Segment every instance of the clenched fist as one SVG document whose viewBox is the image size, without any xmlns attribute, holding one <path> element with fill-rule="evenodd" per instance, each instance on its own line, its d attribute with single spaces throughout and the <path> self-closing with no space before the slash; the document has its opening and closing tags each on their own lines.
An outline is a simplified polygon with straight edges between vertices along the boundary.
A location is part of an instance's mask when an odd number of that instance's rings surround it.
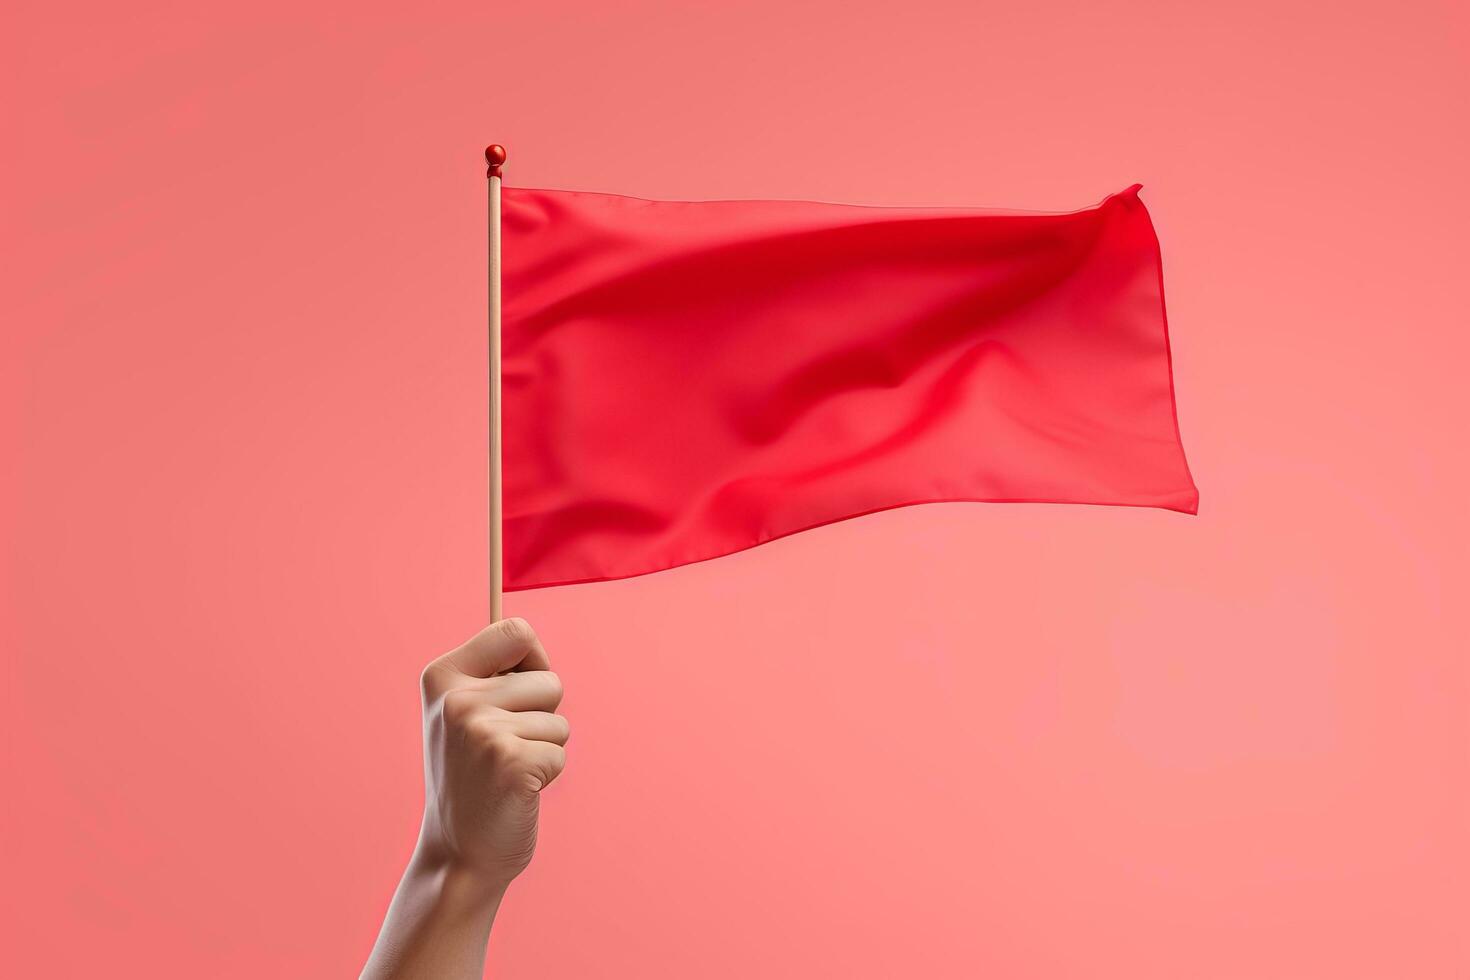
<svg viewBox="0 0 1470 980">
<path fill-rule="evenodd" d="M 533 630 L 521 619 L 495 622 L 461 646 L 431 662 L 422 673 L 426 802 L 420 836 L 362 975 L 367 978 L 480 978 L 491 925 L 509 883 L 528 865 L 536 845 L 539 793 L 563 771 L 569 726 L 557 712 L 563 687 Z"/>
<path fill-rule="evenodd" d="M 506 619 L 486 628 L 462 646 L 431 662 L 422 673 L 426 798 L 421 848 L 490 882 L 508 884 L 530 861 L 536 841 L 539 794 L 565 767 L 569 724 L 556 710 L 562 698 L 562 685 L 536 635 L 524 619 Z"/>
</svg>

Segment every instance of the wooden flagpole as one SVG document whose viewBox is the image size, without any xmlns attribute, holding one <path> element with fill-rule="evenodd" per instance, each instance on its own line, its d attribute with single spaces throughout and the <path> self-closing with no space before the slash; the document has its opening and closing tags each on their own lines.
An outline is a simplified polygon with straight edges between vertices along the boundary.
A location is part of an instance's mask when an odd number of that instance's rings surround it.
<svg viewBox="0 0 1470 980">
<path fill-rule="evenodd" d="M 488 327 L 489 437 L 488 452 L 489 474 L 489 610 L 491 623 L 503 619 L 502 604 L 503 580 L 502 543 L 503 512 L 502 499 L 501 315 L 501 167 L 507 158 L 503 146 L 492 144 L 484 150 L 488 167 Z"/>
</svg>

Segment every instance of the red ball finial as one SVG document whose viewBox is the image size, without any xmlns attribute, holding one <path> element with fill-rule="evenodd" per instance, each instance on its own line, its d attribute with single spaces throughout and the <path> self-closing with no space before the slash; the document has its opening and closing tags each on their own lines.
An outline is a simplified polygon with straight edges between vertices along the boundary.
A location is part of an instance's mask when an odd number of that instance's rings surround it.
<svg viewBox="0 0 1470 980">
<path fill-rule="evenodd" d="M 488 164 L 487 177 L 501 177 L 501 166 L 505 163 L 507 156 L 504 147 L 498 144 L 492 144 L 486 147 L 485 156 Z"/>
</svg>

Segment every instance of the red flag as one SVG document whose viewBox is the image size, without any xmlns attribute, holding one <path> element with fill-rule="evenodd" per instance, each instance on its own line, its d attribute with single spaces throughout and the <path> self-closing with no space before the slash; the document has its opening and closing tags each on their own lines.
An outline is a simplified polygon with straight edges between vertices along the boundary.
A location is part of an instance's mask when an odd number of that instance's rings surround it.
<svg viewBox="0 0 1470 980">
<path fill-rule="evenodd" d="M 1058 214 L 919 208 L 879 208 L 796 202 L 657 202 L 599 194 L 506 188 L 503 203 L 504 555 L 508 590 L 617 578 L 723 555 L 817 525 L 902 505 L 937 501 L 1060 502 L 1152 506 L 1194 514 L 1198 502 L 1177 429 L 1157 239 L 1135 186 L 1087 210 Z"/>
</svg>

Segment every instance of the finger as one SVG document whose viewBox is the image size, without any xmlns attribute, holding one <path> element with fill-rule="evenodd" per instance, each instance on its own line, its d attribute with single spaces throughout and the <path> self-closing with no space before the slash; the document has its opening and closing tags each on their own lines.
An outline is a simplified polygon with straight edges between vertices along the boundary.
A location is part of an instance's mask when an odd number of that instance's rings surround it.
<svg viewBox="0 0 1470 980">
<path fill-rule="evenodd" d="M 477 689 L 483 691 L 493 705 L 511 712 L 538 711 L 552 712 L 556 710 L 563 696 L 563 689 L 559 676 L 548 670 L 531 670 L 505 674 L 490 678 L 476 685 Z"/>
<path fill-rule="evenodd" d="M 538 792 L 557 778 L 566 766 L 566 750 L 560 745 L 544 741 L 524 741 L 520 747 L 522 762 L 533 783 L 531 790 Z"/>
<path fill-rule="evenodd" d="M 498 621 L 482 630 L 463 645 L 440 658 L 461 673 L 472 677 L 489 678 L 506 671 L 517 670 L 544 670 L 549 667 L 549 659 L 534 631 L 524 619 L 512 618 Z"/>
<path fill-rule="evenodd" d="M 517 711 L 505 714 L 503 722 L 506 729 L 520 738 L 530 741 L 541 741 L 564 746 L 568 741 L 570 734 L 570 724 L 564 716 L 546 711 Z"/>
</svg>

